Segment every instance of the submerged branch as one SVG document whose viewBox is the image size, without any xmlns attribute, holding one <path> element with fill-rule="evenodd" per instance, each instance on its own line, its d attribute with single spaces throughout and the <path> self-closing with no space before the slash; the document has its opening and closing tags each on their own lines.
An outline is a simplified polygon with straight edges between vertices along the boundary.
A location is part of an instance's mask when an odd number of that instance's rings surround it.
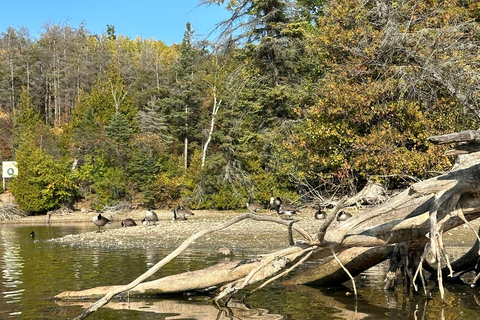
<svg viewBox="0 0 480 320">
<path fill-rule="evenodd" d="M 181 253 L 191 244 L 196 240 L 210 233 L 222 230 L 229 227 L 234 224 L 246 219 L 251 219 L 259 221 L 268 221 L 283 224 L 288 226 L 290 223 L 281 219 L 272 217 L 260 216 L 250 213 L 246 213 L 231 219 L 221 224 L 210 227 L 193 235 L 183 242 L 180 246 L 167 256 L 156 264 L 146 272 L 127 285 L 108 287 L 106 287 L 111 289 L 100 299 L 86 308 L 79 314 L 71 319 L 75 320 L 80 319 L 84 319 L 110 301 L 115 295 L 132 289 L 136 287 L 145 280 L 157 272 L 159 269 L 172 260 Z M 297 227 L 292 228 L 304 236 L 311 239 L 311 236 L 304 230 Z M 71 291 L 66 293 L 63 293 L 55 298 L 62 298 L 66 296 L 72 297 Z"/>
</svg>

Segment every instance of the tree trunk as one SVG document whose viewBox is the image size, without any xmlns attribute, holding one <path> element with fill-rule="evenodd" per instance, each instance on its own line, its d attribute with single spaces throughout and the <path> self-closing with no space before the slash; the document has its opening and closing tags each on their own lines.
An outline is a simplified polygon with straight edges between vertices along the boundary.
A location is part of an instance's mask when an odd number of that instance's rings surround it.
<svg viewBox="0 0 480 320">
<path fill-rule="evenodd" d="M 200 270 L 182 273 L 147 282 L 141 283 L 132 289 L 128 291 L 129 297 L 140 296 L 156 296 L 166 294 L 178 293 L 204 289 L 245 278 L 250 272 L 261 265 L 261 260 L 250 260 L 223 262 L 207 268 Z M 56 299 L 65 300 L 82 300 L 88 298 L 100 298 L 113 290 L 120 289 L 121 285 L 115 286 L 105 286 L 79 291 L 65 291 L 55 296 Z M 295 259 L 296 255 L 303 250 L 300 247 L 287 250 L 293 252 L 286 256 L 290 259 Z M 271 255 L 276 257 L 278 253 Z M 123 295 L 118 295 L 119 298 Z"/>
<path fill-rule="evenodd" d="M 337 285 L 349 280 L 349 276 L 343 269 L 335 259 L 331 258 L 319 265 L 310 269 L 299 275 L 293 277 L 283 282 L 284 285 L 294 285 L 307 284 L 317 286 Z M 385 246 L 372 248 L 364 247 L 356 247 L 347 249 L 338 254 L 338 258 L 348 270 L 352 276 L 355 276 L 375 265 L 387 259 L 393 251 L 393 246 Z"/>
<path fill-rule="evenodd" d="M 184 166 L 185 172 L 187 171 L 188 167 L 188 107 L 186 104 L 185 109 L 185 132 L 184 151 Z"/>
<path fill-rule="evenodd" d="M 217 96 L 216 87 L 214 84 L 213 89 L 213 93 L 214 103 L 212 113 L 210 128 L 208 135 L 208 137 L 203 149 L 202 160 L 201 168 L 203 169 L 205 164 L 206 155 L 209 143 L 210 143 L 214 128 L 215 122 L 215 117 L 217 114 L 222 101 L 223 100 L 221 100 L 217 102 Z"/>
<path fill-rule="evenodd" d="M 284 284 L 309 284 L 320 285 L 340 283 L 395 255 L 399 257 L 393 260 L 399 261 L 404 258 L 408 263 L 410 281 L 415 285 L 418 273 L 423 281 L 421 270 L 427 266 L 432 273 L 436 271 L 425 263 L 426 252 L 431 252 L 432 262 L 437 270 L 437 282 L 440 293 L 443 299 L 442 268 L 446 254 L 442 234 L 446 231 L 480 217 L 480 152 L 461 156 L 451 172 L 437 177 L 416 183 L 409 188 L 383 204 L 366 210 L 355 215 L 347 221 L 339 222 L 335 218 L 346 200 L 339 201 L 335 209 L 327 214 L 327 218 L 316 235 L 310 235 L 294 225 L 294 220 L 288 222 L 275 218 L 248 213 L 193 235 L 176 250 L 146 273 L 127 286 L 100 287 L 78 292 L 65 292 L 58 295 L 58 299 L 106 296 L 84 311 L 85 316 L 106 303 L 117 294 L 128 291 L 136 295 L 158 294 L 203 289 L 229 282 L 221 288 L 216 299 L 227 297 L 255 282 L 267 280 L 263 285 L 284 276 L 305 261 L 318 261 L 318 265 L 285 281 Z M 293 246 L 265 256 L 257 260 L 225 263 L 197 271 L 184 273 L 141 284 L 141 282 L 178 254 L 199 237 L 211 232 L 223 229 L 246 218 L 262 221 L 274 221 L 287 225 L 304 236 L 305 242 L 297 243 Z M 405 267 L 405 262 L 397 265 L 393 264 L 389 273 L 396 273 L 396 269 Z M 454 265 L 471 268 L 471 259 L 467 265 L 454 262 Z M 84 319 L 80 315 L 75 319 Z M 395 251 L 394 244 L 399 244 Z"/>
</svg>

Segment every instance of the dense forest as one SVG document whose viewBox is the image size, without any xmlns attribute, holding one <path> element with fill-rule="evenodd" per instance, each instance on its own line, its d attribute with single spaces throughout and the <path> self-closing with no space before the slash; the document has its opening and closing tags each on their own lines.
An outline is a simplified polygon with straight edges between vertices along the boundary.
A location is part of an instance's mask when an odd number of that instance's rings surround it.
<svg viewBox="0 0 480 320">
<path fill-rule="evenodd" d="M 225 4 L 232 17 L 217 26 L 220 36 L 213 42 L 196 38 L 194 25 L 186 24 L 183 42 L 169 46 L 157 39 L 129 38 L 115 33 L 115 27 L 109 24 L 105 34 L 91 34 L 85 26 L 46 23 L 38 39 L 32 39 L 27 29 L 10 28 L 0 34 L 0 161 L 17 160 L 19 174 L 8 185 L 21 209 L 31 212 L 46 212 L 85 198 L 97 209 L 121 201 L 140 203 L 144 206 L 169 206 L 180 201 L 194 208 L 229 209 L 243 207 L 249 196 L 265 204 L 270 196 L 270 187 L 285 198 L 308 200 L 313 196 L 327 197 L 356 192 L 372 179 L 393 188 L 401 188 L 410 183 L 437 175 L 451 167 L 452 158 L 444 156 L 445 148 L 428 142 L 426 137 L 480 127 L 480 4 L 475 0 L 428 1 L 424 0 L 202 0 L 203 5 Z"/>
</svg>

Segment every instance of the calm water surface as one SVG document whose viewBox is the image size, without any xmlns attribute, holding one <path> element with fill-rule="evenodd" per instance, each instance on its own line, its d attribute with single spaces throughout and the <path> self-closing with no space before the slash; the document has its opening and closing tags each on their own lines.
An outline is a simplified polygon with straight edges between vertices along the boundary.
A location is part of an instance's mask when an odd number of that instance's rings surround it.
<svg viewBox="0 0 480 320">
<path fill-rule="evenodd" d="M 252 295 L 243 303 L 232 301 L 229 310 L 218 310 L 207 296 L 184 296 L 112 302 L 92 315 L 87 319 L 266 319 L 439 319 L 480 319 L 480 294 L 478 289 L 461 286 L 448 285 L 447 303 L 440 302 L 436 293 L 430 301 L 419 295 L 403 294 L 401 289 L 394 292 L 382 291 L 383 269 L 379 267 L 357 277 L 360 299 L 356 303 L 350 294 L 351 290 L 345 287 L 320 289 L 303 286 L 285 288 L 278 284 L 272 284 Z M 0 268 L 2 272 L 0 307 L 0 319 L 66 319 L 77 314 L 92 302 L 70 303 L 52 301 L 51 297 L 65 290 L 80 290 L 102 285 L 125 284 L 133 280 L 170 252 L 160 250 L 130 249 L 75 248 L 56 245 L 46 240 L 64 235 L 95 231 L 96 227 L 90 224 L 77 223 L 73 224 L 33 225 L 0 225 Z M 200 250 L 190 249 L 159 271 L 155 278 L 188 270 L 194 270 L 217 263 L 220 259 L 214 250 Z M 237 253 L 235 259 L 247 258 L 261 252 L 261 248 L 254 248 L 251 252 Z M 37 234 L 34 240 L 29 236 L 32 230 Z"/>
</svg>

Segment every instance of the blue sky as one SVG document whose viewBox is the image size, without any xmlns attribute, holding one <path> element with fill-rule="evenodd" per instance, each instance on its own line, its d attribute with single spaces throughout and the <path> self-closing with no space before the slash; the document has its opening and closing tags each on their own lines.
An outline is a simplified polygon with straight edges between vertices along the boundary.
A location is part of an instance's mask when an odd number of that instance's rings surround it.
<svg viewBox="0 0 480 320">
<path fill-rule="evenodd" d="M 133 39 L 137 36 L 147 39 L 154 37 L 158 40 L 162 40 L 168 45 L 182 41 L 187 21 L 191 23 L 197 37 L 204 38 L 212 31 L 216 23 L 229 17 L 229 13 L 222 8 L 215 5 L 198 7 L 198 0 L 159 0 L 155 1 L 141 0 L 134 1 L 120 0 L 113 1 L 95 0 L 78 0 L 74 1 L 68 0 L 0 0 L 0 33 L 6 31 L 9 26 L 17 29 L 21 26 L 29 28 L 31 37 L 38 38 L 43 29 L 44 23 L 58 24 L 62 25 L 67 24 L 76 29 L 83 20 L 86 29 L 95 34 L 101 34 L 106 32 L 107 24 L 115 26 L 116 35 L 122 34 Z M 215 40 L 212 35 L 209 40 Z"/>
</svg>

